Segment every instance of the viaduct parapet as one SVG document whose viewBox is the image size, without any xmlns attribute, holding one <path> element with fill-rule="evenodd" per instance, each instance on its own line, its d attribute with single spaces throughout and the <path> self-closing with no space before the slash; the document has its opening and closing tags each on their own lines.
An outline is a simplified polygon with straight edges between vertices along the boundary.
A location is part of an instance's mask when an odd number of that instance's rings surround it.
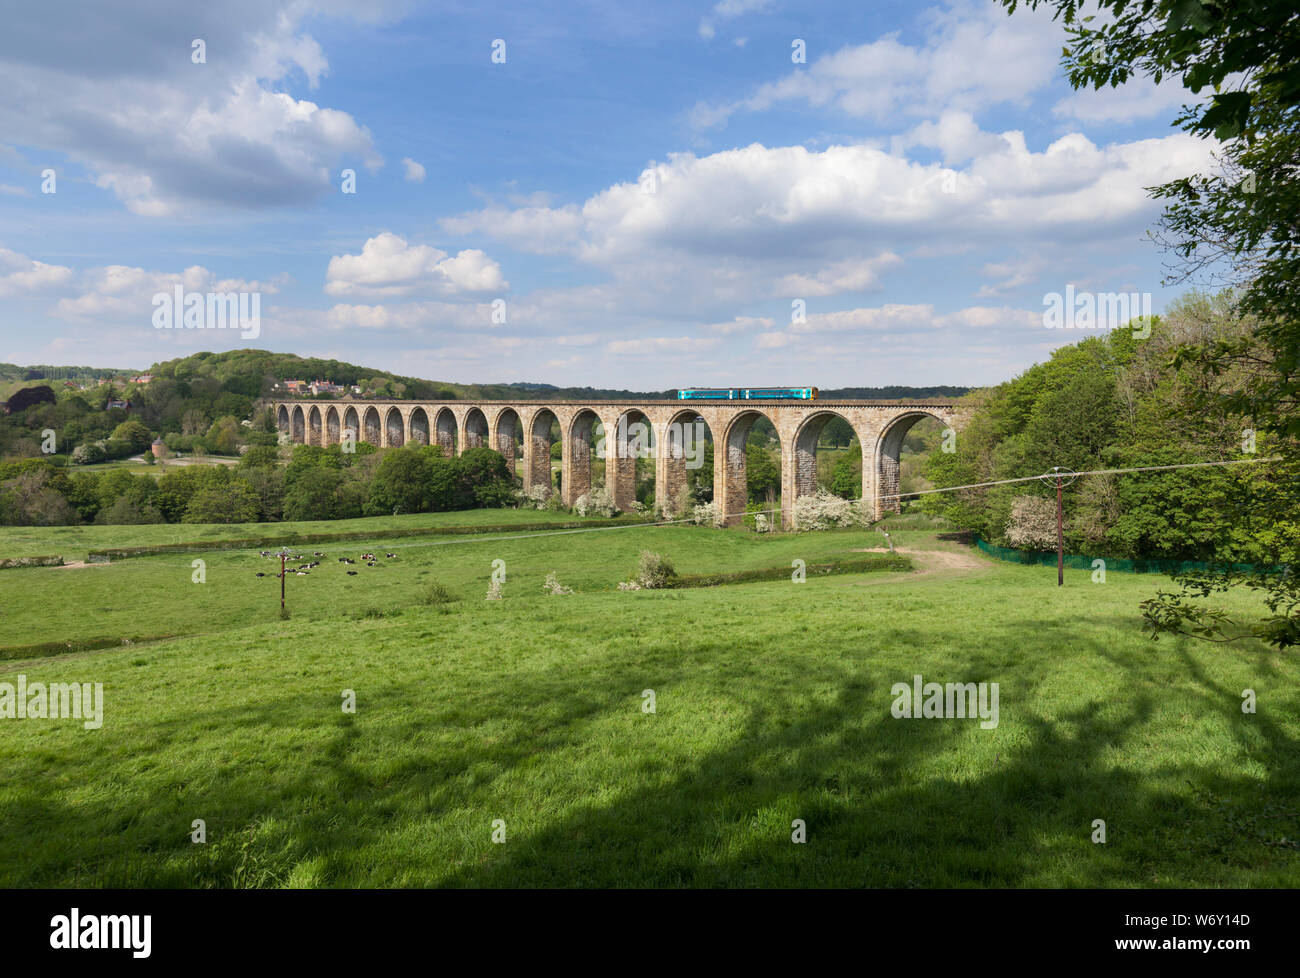
<svg viewBox="0 0 1300 978">
<path fill-rule="evenodd" d="M 898 508 L 900 449 L 909 428 L 923 417 L 935 417 L 945 428 L 960 430 L 965 421 L 955 400 L 893 401 L 837 400 L 797 401 L 436 401 L 347 399 L 342 401 L 270 400 L 279 428 L 295 442 L 323 446 L 343 442 L 345 435 L 383 448 L 412 443 L 440 445 L 449 456 L 483 444 L 501 452 L 514 472 L 521 456 L 523 489 L 552 492 L 551 451 L 553 428 L 558 428 L 561 451 L 561 501 L 568 507 L 592 489 L 592 455 L 606 459 L 605 482 L 620 509 L 629 509 L 635 503 L 635 463 L 638 456 L 654 458 L 656 503 L 666 514 L 680 511 L 689 468 L 703 458 L 700 442 L 706 424 L 713 441 L 714 501 L 725 506 L 725 522 L 732 526 L 742 521 L 747 497 L 745 444 L 753 424 L 761 417 L 771 422 L 780 440 L 782 526 L 794 528 L 793 501 L 816 492 L 816 446 L 823 427 L 836 416 L 849 424 L 863 449 L 863 495 L 876 519 Z"/>
</svg>

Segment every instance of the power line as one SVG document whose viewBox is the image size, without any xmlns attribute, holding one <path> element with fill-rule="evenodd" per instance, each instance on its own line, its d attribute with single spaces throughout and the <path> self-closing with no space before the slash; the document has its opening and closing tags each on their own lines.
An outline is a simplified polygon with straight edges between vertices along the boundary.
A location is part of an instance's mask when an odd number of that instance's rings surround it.
<svg viewBox="0 0 1300 978">
<path fill-rule="evenodd" d="M 1260 462 L 1282 462 L 1282 455 L 1275 455 L 1265 459 L 1230 459 L 1225 462 L 1185 462 L 1176 466 L 1140 466 L 1133 468 L 1096 468 L 1086 472 L 1070 472 L 1075 476 L 1103 476 L 1122 475 L 1127 472 L 1166 472 L 1176 468 L 1207 468 L 1211 466 L 1246 466 Z M 876 499 L 896 499 L 906 496 L 925 496 L 929 493 L 956 493 L 960 489 L 982 489 L 990 485 L 1010 485 L 1014 482 L 1037 482 L 1044 476 L 1024 476 L 1019 479 L 1000 479 L 990 482 L 973 482 L 969 485 L 950 485 L 940 489 L 919 489 L 909 493 L 877 493 Z"/>
</svg>

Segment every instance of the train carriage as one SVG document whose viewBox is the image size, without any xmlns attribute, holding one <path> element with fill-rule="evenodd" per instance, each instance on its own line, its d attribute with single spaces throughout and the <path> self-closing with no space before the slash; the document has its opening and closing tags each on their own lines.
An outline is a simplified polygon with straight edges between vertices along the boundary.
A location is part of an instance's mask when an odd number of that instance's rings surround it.
<svg viewBox="0 0 1300 978">
<path fill-rule="evenodd" d="M 684 388 L 678 390 L 678 399 L 683 400 L 815 400 L 819 393 L 817 387 L 758 387 L 750 388 L 715 389 L 711 388 Z"/>
</svg>

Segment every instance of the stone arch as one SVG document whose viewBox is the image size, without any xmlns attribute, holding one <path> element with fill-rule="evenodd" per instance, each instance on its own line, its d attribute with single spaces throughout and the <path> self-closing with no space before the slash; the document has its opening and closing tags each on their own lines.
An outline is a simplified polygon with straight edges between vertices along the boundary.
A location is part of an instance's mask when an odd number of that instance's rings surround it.
<svg viewBox="0 0 1300 978">
<path fill-rule="evenodd" d="M 449 457 L 456 455 L 458 441 L 457 422 L 455 415 L 450 408 L 444 407 L 437 412 L 434 423 L 435 443 L 441 447 L 444 456 Z"/>
<path fill-rule="evenodd" d="M 769 414 L 760 410 L 745 410 L 734 415 L 727 423 L 722 442 L 723 464 L 715 468 L 714 502 L 723 515 L 722 522 L 729 527 L 742 525 L 748 498 L 748 487 L 746 457 L 746 441 L 754 424 L 761 416 L 774 426 L 780 440 L 780 428 Z M 787 490 L 782 472 L 781 494 L 783 499 Z M 717 473 L 722 475 L 722 487 L 717 486 Z M 715 445 L 715 453 L 720 450 Z"/>
<path fill-rule="evenodd" d="M 464 414 L 464 423 L 463 434 L 464 450 L 489 445 L 489 426 L 485 413 L 479 407 L 472 407 Z"/>
<path fill-rule="evenodd" d="M 527 492 L 538 486 L 545 490 L 545 494 L 549 496 L 553 489 L 551 474 L 551 459 L 552 427 L 559 424 L 555 413 L 547 408 L 540 408 L 533 414 L 527 425 L 528 435 L 525 452 L 525 464 L 524 487 Z"/>
<path fill-rule="evenodd" d="M 515 409 L 507 407 L 498 411 L 493 421 L 492 445 L 505 459 L 512 478 L 518 481 L 516 462 L 523 439 L 523 426 L 518 413 Z"/>
<path fill-rule="evenodd" d="M 614 423 L 614 432 L 606 432 L 606 462 L 605 483 L 620 510 L 630 510 L 637 501 L 637 471 L 638 459 L 656 459 L 658 440 L 648 413 L 638 408 L 631 408 L 620 413 Z M 653 462 L 649 474 L 658 491 L 658 464 Z M 657 501 L 662 508 L 665 501 L 659 497 Z"/>
<path fill-rule="evenodd" d="M 323 439 L 323 428 L 321 411 L 318 406 L 313 405 L 308 412 L 307 421 L 307 439 L 309 444 L 316 446 L 321 446 Z"/>
<path fill-rule="evenodd" d="M 304 413 L 301 405 L 296 405 L 292 413 L 292 426 L 291 439 L 296 443 L 305 443 L 305 430 L 306 426 Z"/>
<path fill-rule="evenodd" d="M 391 447 L 399 447 L 405 444 L 405 422 L 399 407 L 393 406 L 388 409 L 385 418 L 384 432 L 385 436 L 385 445 Z"/>
<path fill-rule="evenodd" d="M 382 446 L 382 424 L 379 412 L 374 406 L 366 407 L 364 415 L 363 440 L 377 447 Z"/>
<path fill-rule="evenodd" d="M 901 511 L 900 486 L 900 459 L 903 442 L 911 428 L 919 421 L 927 418 L 932 419 L 945 426 L 949 425 L 949 420 L 930 410 L 916 409 L 898 415 L 890 419 L 881 431 L 872 453 L 870 474 L 866 469 L 868 464 L 864 445 L 864 493 L 868 482 L 869 474 L 874 476 L 874 516 L 879 519 L 888 513 L 897 513 Z"/>
<path fill-rule="evenodd" d="M 342 427 L 344 433 L 350 431 L 352 440 L 355 441 L 360 440 L 360 420 L 356 408 L 349 406 L 344 410 Z"/>
<path fill-rule="evenodd" d="M 823 430 L 830 421 L 837 418 L 849 426 L 861 446 L 863 440 L 854 427 L 852 421 L 837 411 L 826 410 L 812 413 L 803 418 L 792 439 L 792 458 L 791 485 L 787 500 L 783 493 L 783 506 L 792 512 L 795 502 L 802 497 L 817 494 L 817 449 Z"/>
<path fill-rule="evenodd" d="M 339 444 L 340 438 L 340 420 L 337 408 L 330 406 L 325 413 L 325 437 L 324 444 L 329 445 Z"/>
<path fill-rule="evenodd" d="M 412 410 L 408 422 L 410 440 L 421 445 L 430 445 L 430 432 L 428 415 L 423 407 L 417 407 Z"/>
<path fill-rule="evenodd" d="M 581 496 L 590 494 L 593 489 L 592 449 L 599 427 L 602 438 L 605 434 L 603 422 L 592 408 L 580 408 L 568 423 L 568 428 L 563 435 L 564 442 L 562 463 L 564 498 L 567 505 L 574 505 Z M 608 486 L 608 465 L 606 465 L 605 485 Z"/>
<path fill-rule="evenodd" d="M 657 453 L 660 463 L 656 478 L 657 494 L 666 513 L 680 514 L 684 495 L 690 491 L 691 471 L 700 471 L 703 476 L 699 499 L 694 501 L 707 502 L 713 499 L 713 462 L 709 448 L 713 440 L 712 430 L 706 419 L 692 408 L 674 413 L 664 427 L 661 452 Z"/>
<path fill-rule="evenodd" d="M 290 425 L 291 424 L 289 412 L 286 406 L 282 404 L 278 406 L 277 417 L 277 427 L 280 433 L 289 434 L 291 430 Z"/>
</svg>

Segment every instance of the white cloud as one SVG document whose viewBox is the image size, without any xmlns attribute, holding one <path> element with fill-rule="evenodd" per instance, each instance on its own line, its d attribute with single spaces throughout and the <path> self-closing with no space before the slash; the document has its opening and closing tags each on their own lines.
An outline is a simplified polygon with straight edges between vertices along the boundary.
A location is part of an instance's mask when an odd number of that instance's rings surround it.
<svg viewBox="0 0 1300 978">
<path fill-rule="evenodd" d="M 1057 102 L 1052 110 L 1056 116 L 1082 123 L 1126 123 L 1158 117 L 1164 117 L 1172 120 L 1184 104 L 1194 104 L 1204 98 L 1185 89 L 1177 78 L 1166 78 L 1158 85 L 1146 78 L 1136 77 L 1120 86 L 1113 88 L 1079 90 Z"/>
<path fill-rule="evenodd" d="M 732 320 L 704 325 L 703 329 L 727 335 L 738 333 L 754 333 L 765 330 L 770 330 L 775 326 L 775 321 L 769 317 L 736 316 Z"/>
<path fill-rule="evenodd" d="M 1140 227 L 1157 209 L 1143 188 L 1209 167 L 1211 146 L 1184 133 L 1099 147 L 1078 132 L 1064 135 L 1038 153 L 1029 149 L 1021 132 L 977 133 L 964 140 L 979 151 L 960 171 L 915 161 L 866 145 L 831 146 L 822 151 L 755 144 L 702 157 L 682 152 L 655 166 L 657 192 L 645 193 L 640 182 L 617 183 L 577 205 L 507 211 L 499 208 L 463 215 L 446 224 L 459 232 L 473 229 L 526 250 L 565 250 L 586 262 L 644 278 L 660 271 L 709 279 L 717 294 L 799 284 L 825 292 L 874 286 L 879 275 L 911 250 L 938 245 L 957 250 L 994 239 L 1062 241 L 1069 236 L 1101 236 L 1121 226 Z"/>
<path fill-rule="evenodd" d="M 698 104 L 689 116 L 691 124 L 700 129 L 721 125 L 738 111 L 760 112 L 784 102 L 800 102 L 816 107 L 832 106 L 850 116 L 886 121 L 897 115 L 929 115 L 943 109 L 972 110 L 999 104 L 1025 104 L 1031 93 L 1053 80 L 1059 71 L 1057 57 L 1065 34 L 1045 11 L 1021 10 L 1009 17 L 1001 4 L 990 2 L 957 2 L 925 12 L 926 37 L 922 44 L 905 44 L 893 33 L 868 43 L 846 47 L 814 58 L 806 68 L 796 68 L 784 78 L 761 86 L 743 100 L 717 105 Z"/>
<path fill-rule="evenodd" d="M 153 309 L 153 297 L 160 293 L 171 294 L 178 284 L 185 292 L 210 293 L 246 292 L 267 295 L 276 294 L 286 279 L 282 276 L 267 281 L 220 278 L 204 267 L 195 265 L 177 273 L 151 271 L 138 267 L 113 265 L 91 269 L 79 276 L 75 297 L 62 298 L 55 304 L 53 314 L 66 320 L 93 320 L 150 326 Z"/>
<path fill-rule="evenodd" d="M 720 0 L 712 9 L 709 15 L 700 21 L 698 29 L 699 36 L 705 40 L 712 39 L 716 33 L 715 21 L 733 20 L 751 12 L 761 12 L 772 6 L 773 0 Z M 743 46 L 744 38 L 737 42 L 739 46 Z"/>
<path fill-rule="evenodd" d="M 665 337 L 646 337 L 627 340 L 616 340 L 607 344 L 606 349 L 609 353 L 621 355 L 643 355 L 680 354 L 711 349 L 717 346 L 721 340 L 717 338 L 700 338 L 667 336 Z"/>
<path fill-rule="evenodd" d="M 423 165 L 408 157 L 402 160 L 405 170 L 405 178 L 408 182 L 419 183 L 423 183 L 426 176 L 426 171 Z"/>
<path fill-rule="evenodd" d="M 877 288 L 881 271 L 901 265 L 903 260 L 896 254 L 888 252 L 866 260 L 849 259 L 835 263 L 810 275 L 796 273 L 785 276 L 774 285 L 772 294 L 781 296 L 820 297 Z"/>
<path fill-rule="evenodd" d="M 329 67 L 319 44 L 300 28 L 309 8 L 296 0 L 243 0 L 187 11 L 184 40 L 158 18 L 153 4 L 129 1 L 115 6 L 112 17 L 95 17 L 93 30 L 68 30 L 59 5 L 34 5 L 6 26 L 7 41 L 0 43 L 0 129 L 11 142 L 66 154 L 75 166 L 87 169 L 94 184 L 115 193 L 133 212 L 147 216 L 190 215 L 196 206 L 257 208 L 305 202 L 336 188 L 339 163 L 353 160 L 374 169 L 383 165 L 370 133 L 349 114 L 289 95 L 284 89 L 297 79 L 314 89 Z M 190 37 L 205 40 L 207 63 L 192 63 Z"/>
<path fill-rule="evenodd" d="M 325 293 L 332 296 L 398 296 L 421 292 L 445 296 L 468 293 L 501 292 L 509 288 L 497 263 L 478 249 L 463 250 L 454 256 L 428 245 L 410 245 L 401 237 L 390 232 L 384 232 L 366 241 L 359 255 L 336 255 L 330 259 L 326 274 Z"/>
<path fill-rule="evenodd" d="M 73 276 L 72 269 L 62 266 L 48 264 L 34 260 L 8 249 L 0 248 L 0 296 L 7 297 L 46 292 L 60 288 L 70 282 Z"/>
</svg>

